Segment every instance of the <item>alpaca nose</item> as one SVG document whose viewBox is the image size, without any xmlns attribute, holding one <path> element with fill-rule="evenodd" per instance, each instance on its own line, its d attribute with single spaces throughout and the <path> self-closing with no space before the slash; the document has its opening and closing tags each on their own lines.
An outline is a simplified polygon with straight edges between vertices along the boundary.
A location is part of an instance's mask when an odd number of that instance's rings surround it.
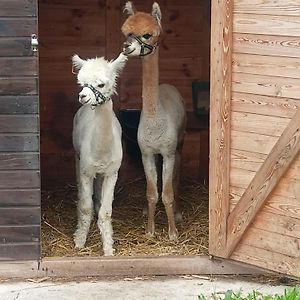
<svg viewBox="0 0 300 300">
<path fill-rule="evenodd" d="M 130 37 L 129 36 L 123 44 L 123 54 L 126 55 L 130 54 L 132 51 L 131 46 L 132 48 L 133 41 L 134 40 Z"/>
<path fill-rule="evenodd" d="M 134 40 L 132 36 L 133 35 L 129 35 L 123 44 L 124 48 L 125 49 L 131 46 Z"/>
<path fill-rule="evenodd" d="M 85 98 L 88 96 L 84 94 L 79 94 L 79 102 L 83 104 L 87 102 L 87 100 Z"/>
<path fill-rule="evenodd" d="M 123 44 L 124 49 L 126 49 L 131 46 L 132 43 L 130 41 L 126 40 Z"/>
</svg>

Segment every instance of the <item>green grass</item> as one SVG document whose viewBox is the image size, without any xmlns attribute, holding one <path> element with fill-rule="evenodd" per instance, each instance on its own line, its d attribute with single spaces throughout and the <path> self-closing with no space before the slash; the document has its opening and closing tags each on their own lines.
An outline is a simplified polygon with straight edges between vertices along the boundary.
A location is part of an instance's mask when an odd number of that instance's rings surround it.
<svg viewBox="0 0 300 300">
<path fill-rule="evenodd" d="M 269 295 L 263 294 L 257 291 L 253 291 L 253 292 L 246 295 L 242 295 L 242 291 L 234 292 L 232 290 L 228 290 L 223 296 L 213 294 L 211 298 L 209 299 L 220 300 L 300 300 L 300 288 L 292 288 L 290 289 L 285 289 L 284 294 L 281 295 L 277 294 L 273 295 Z M 198 296 L 198 300 L 209 300 L 202 294 Z"/>
</svg>

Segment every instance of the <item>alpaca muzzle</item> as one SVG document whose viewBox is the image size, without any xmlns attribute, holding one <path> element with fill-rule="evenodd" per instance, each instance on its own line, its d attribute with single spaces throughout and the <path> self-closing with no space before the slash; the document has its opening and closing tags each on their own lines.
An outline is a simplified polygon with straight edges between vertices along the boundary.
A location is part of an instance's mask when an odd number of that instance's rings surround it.
<svg viewBox="0 0 300 300">
<path fill-rule="evenodd" d="M 126 55 L 129 55 L 135 51 L 135 48 L 131 49 L 133 48 L 131 47 L 136 40 L 139 43 L 140 47 L 140 51 L 139 56 L 144 56 L 149 55 L 154 52 L 157 46 L 157 44 L 153 45 L 148 44 L 143 41 L 142 40 L 139 36 L 132 34 L 130 34 L 127 39 L 124 43 L 123 53 Z"/>
<path fill-rule="evenodd" d="M 105 103 L 110 100 L 111 100 L 111 98 L 104 95 L 99 91 L 92 86 L 93 85 L 85 84 L 84 87 L 89 88 L 91 90 L 95 97 L 96 103 L 90 105 L 93 107 L 104 104 Z M 79 99 L 84 101 L 84 95 Z M 86 103 L 89 101 L 84 102 Z M 80 102 L 82 103 L 81 100 Z"/>
</svg>

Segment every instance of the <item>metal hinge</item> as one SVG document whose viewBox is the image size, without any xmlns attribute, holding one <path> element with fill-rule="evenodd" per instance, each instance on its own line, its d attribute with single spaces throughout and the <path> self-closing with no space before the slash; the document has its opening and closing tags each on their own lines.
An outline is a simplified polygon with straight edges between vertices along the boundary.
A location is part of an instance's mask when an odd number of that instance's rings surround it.
<svg viewBox="0 0 300 300">
<path fill-rule="evenodd" d="M 33 52 L 37 52 L 38 50 L 38 38 L 36 34 L 32 34 L 31 37 L 31 47 Z"/>
</svg>

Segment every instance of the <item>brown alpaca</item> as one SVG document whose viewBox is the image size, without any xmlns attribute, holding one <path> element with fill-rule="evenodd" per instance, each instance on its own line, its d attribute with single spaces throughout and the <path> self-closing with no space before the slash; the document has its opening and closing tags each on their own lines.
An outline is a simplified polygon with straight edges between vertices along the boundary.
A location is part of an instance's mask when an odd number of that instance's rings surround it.
<svg viewBox="0 0 300 300">
<path fill-rule="evenodd" d="M 138 56 L 142 57 L 143 74 L 142 98 L 143 104 L 140 121 L 138 129 L 138 142 L 141 150 L 143 163 L 147 184 L 148 218 L 147 233 L 153 235 L 155 231 L 155 225 L 154 218 L 156 206 L 158 200 L 157 177 L 157 171 L 155 161 L 156 155 L 161 155 L 163 159 L 162 182 L 163 180 L 162 193 L 162 198 L 166 211 L 169 227 L 169 236 L 171 240 L 177 239 L 178 233 L 175 222 L 175 214 L 178 219 L 182 217 L 178 207 L 178 192 L 180 159 L 185 130 L 186 121 L 186 117 L 183 98 L 174 86 L 165 84 L 159 85 L 159 72 L 158 63 L 159 51 L 158 42 L 161 31 L 161 13 L 159 5 L 154 1 L 151 14 L 136 11 L 132 3 L 130 1 L 125 4 L 125 9 L 130 15 L 124 23 L 122 27 L 122 32 L 127 38 L 124 44 L 124 54 L 131 56 Z"/>
</svg>

